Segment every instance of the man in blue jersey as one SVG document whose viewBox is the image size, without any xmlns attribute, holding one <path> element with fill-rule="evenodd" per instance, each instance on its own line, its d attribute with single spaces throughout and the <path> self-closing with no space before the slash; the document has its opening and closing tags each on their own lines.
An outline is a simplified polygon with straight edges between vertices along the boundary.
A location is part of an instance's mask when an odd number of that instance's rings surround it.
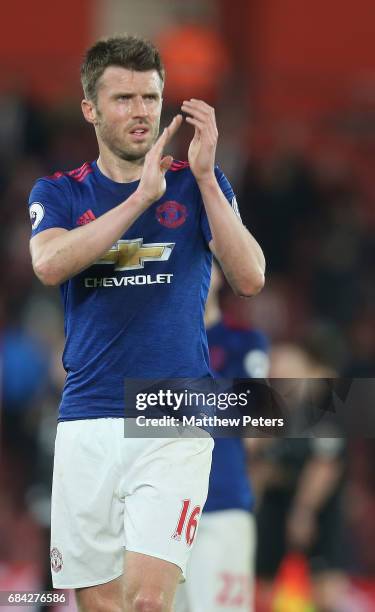
<svg viewBox="0 0 375 612">
<path fill-rule="evenodd" d="M 255 550 L 255 526 L 252 512 L 254 499 L 247 471 L 245 441 L 238 438 L 216 438 L 213 452 L 208 495 L 199 527 L 199 536 L 192 552 L 187 569 L 187 581 L 178 590 L 176 600 L 176 612 L 249 612 L 254 609 L 253 597 Z M 248 313 L 244 313 L 243 320 L 222 316 L 218 296 L 222 283 L 222 275 L 214 264 L 206 307 L 205 320 L 212 367 L 217 376 L 228 378 L 264 378 L 269 374 L 268 338 L 260 331 L 249 327 Z M 237 302 L 231 305 L 239 311 L 245 305 Z"/>
<path fill-rule="evenodd" d="M 70 172 L 59 172 L 35 182 L 29 202 L 32 225 L 31 254 L 35 273 L 44 285 L 60 286 L 64 305 L 66 341 L 63 360 L 67 375 L 60 408 L 55 451 L 51 533 L 51 563 L 54 586 L 75 589 L 81 611 L 171 611 L 178 582 L 183 578 L 199 515 L 206 497 L 213 441 L 207 436 L 201 438 L 145 439 L 124 437 L 124 417 L 133 417 L 136 409 L 124 401 L 125 378 L 203 377 L 209 375 L 208 354 L 203 317 L 213 251 L 235 291 L 247 297 L 256 294 L 264 284 L 264 258 L 260 247 L 238 218 L 233 190 L 222 172 L 215 167 L 215 152 L 218 135 L 213 108 L 197 99 L 185 100 L 180 108 L 195 131 L 188 152 L 189 163 L 176 162 L 163 151 L 184 118 L 178 114 L 158 137 L 164 78 L 164 71 L 159 54 L 152 44 L 130 35 L 97 42 L 86 54 L 81 72 L 84 97 L 82 108 L 85 119 L 94 126 L 99 147 L 99 159 Z"/>
</svg>

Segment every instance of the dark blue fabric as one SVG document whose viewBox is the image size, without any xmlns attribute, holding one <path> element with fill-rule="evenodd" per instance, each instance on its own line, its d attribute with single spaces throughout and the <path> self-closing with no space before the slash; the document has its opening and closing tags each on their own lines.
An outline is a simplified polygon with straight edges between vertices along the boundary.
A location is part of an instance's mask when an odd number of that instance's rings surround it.
<svg viewBox="0 0 375 612">
<path fill-rule="evenodd" d="M 248 329 L 234 329 L 221 322 L 207 330 L 208 342 L 213 365 L 216 369 L 216 375 L 225 378 L 238 378 L 263 377 L 267 375 L 267 363 L 268 341 L 265 335 L 260 331 Z M 247 470 L 245 448 L 241 438 L 216 438 L 214 447 L 208 497 L 203 512 L 208 512 L 231 509 L 241 509 L 251 511 L 254 505 L 254 498 Z M 248 368 L 254 363 L 254 371 Z"/>
<path fill-rule="evenodd" d="M 63 361 L 67 374 L 59 416 L 60 420 L 124 416 L 124 378 L 149 378 L 204 377 L 210 375 L 208 349 L 203 317 L 210 276 L 211 254 L 208 246 L 211 236 L 199 188 L 189 166 L 176 164 L 176 169 L 166 173 L 167 189 L 163 197 L 148 208 L 122 237 L 124 241 L 138 241 L 138 246 L 158 245 L 170 256 L 156 260 L 134 261 L 116 269 L 113 263 L 97 263 L 63 284 L 61 289 L 64 306 L 66 342 Z M 137 189 L 138 181 L 123 184 L 112 181 L 101 173 L 95 162 L 85 165 L 81 171 L 57 174 L 37 181 L 30 195 L 29 203 L 34 224 L 33 235 L 52 227 L 60 227 L 71 230 L 86 221 L 100 216 L 128 198 Z M 219 184 L 223 185 L 230 201 L 231 189 L 222 172 L 216 169 Z"/>
</svg>

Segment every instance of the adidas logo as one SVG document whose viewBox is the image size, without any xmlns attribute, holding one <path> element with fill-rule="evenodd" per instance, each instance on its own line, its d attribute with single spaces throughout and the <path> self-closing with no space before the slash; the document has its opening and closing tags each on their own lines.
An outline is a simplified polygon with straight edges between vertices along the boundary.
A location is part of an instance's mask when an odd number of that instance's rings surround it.
<svg viewBox="0 0 375 612">
<path fill-rule="evenodd" d="M 83 213 L 83 215 L 79 217 L 76 223 L 76 225 L 84 225 L 96 219 L 96 218 L 92 210 L 90 209 L 89 209 Z"/>
</svg>

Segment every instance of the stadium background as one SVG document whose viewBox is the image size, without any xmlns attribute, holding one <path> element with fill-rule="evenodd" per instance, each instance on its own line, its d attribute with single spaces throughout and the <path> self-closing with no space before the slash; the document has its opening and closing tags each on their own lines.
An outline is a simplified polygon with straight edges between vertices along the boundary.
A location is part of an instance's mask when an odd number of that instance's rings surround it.
<svg viewBox="0 0 375 612">
<path fill-rule="evenodd" d="M 64 374 L 60 364 L 63 330 L 58 291 L 44 289 L 33 277 L 28 250 L 29 226 L 26 203 L 34 179 L 60 169 L 71 169 L 96 156 L 94 135 L 81 116 L 78 69 L 84 49 L 99 36 L 127 31 L 151 37 L 161 48 L 167 68 L 165 119 L 185 97 L 201 97 L 216 106 L 219 129 L 218 161 L 235 187 L 244 221 L 262 244 L 268 264 L 266 288 L 250 303 L 227 302 L 232 317 L 250 317 L 253 324 L 268 333 L 275 348 L 273 365 L 286 364 L 284 374 L 292 376 L 290 356 L 302 355 L 343 376 L 373 376 L 375 367 L 374 253 L 375 195 L 375 45 L 373 31 L 375 8 L 373 1 L 305 0 L 189 0 L 137 0 L 66 0 L 61 4 L 38 0 L 32 3 L 8 3 L 2 10 L 0 113 L 1 307 L 2 375 L 0 509 L 0 589 L 36 588 L 42 584 L 48 548 L 49 494 L 56 408 Z M 345 454 L 345 476 L 341 508 L 349 543 L 345 553 L 346 570 L 361 597 L 337 610 L 370 610 L 374 604 L 375 530 L 374 444 L 372 440 L 349 440 Z M 185 158 L 189 132 L 183 129 L 171 148 L 176 157 Z M 271 609 L 259 596 L 257 611 Z"/>
</svg>

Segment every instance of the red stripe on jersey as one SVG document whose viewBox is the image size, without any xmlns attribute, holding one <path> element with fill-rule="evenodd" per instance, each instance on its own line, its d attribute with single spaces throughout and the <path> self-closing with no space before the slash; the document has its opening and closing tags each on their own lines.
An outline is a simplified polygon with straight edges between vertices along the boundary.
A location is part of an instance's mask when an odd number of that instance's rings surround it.
<svg viewBox="0 0 375 612">
<path fill-rule="evenodd" d="M 189 165 L 189 162 L 187 161 L 173 160 L 172 164 L 179 165 Z"/>
<path fill-rule="evenodd" d="M 185 161 L 183 161 L 185 162 L 176 160 L 172 162 L 170 169 L 172 171 L 177 171 L 181 170 L 190 166 L 189 162 Z"/>
<path fill-rule="evenodd" d="M 71 177 L 78 182 L 82 182 L 87 176 L 93 172 L 93 168 L 89 167 L 83 172 L 83 174 L 77 177 L 75 176 Z"/>
<path fill-rule="evenodd" d="M 69 176 L 73 178 L 79 178 L 86 170 L 91 168 L 89 162 L 86 162 L 80 167 L 67 172 L 60 171 L 56 171 L 56 172 L 49 176 L 47 176 L 47 178 L 52 179 L 57 179 L 63 176 Z"/>
<path fill-rule="evenodd" d="M 46 178 L 50 179 L 54 179 L 55 180 L 59 178 L 64 175 L 64 173 L 60 171 L 57 171 L 51 175 L 47 176 Z"/>
<path fill-rule="evenodd" d="M 83 173 L 87 168 L 89 166 L 88 162 L 85 162 L 81 167 L 70 171 L 67 173 L 68 175 L 73 177 L 77 177 Z"/>
</svg>

